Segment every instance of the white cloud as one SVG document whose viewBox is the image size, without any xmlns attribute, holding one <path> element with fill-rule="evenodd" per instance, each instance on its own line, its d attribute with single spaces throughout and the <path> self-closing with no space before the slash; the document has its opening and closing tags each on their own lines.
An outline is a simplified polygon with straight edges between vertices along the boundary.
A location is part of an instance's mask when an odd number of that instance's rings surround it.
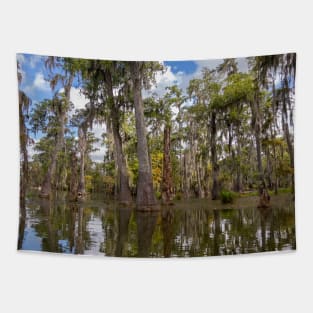
<svg viewBox="0 0 313 313">
<path fill-rule="evenodd" d="M 49 83 L 45 80 L 43 74 L 39 72 L 40 73 L 36 73 L 35 78 L 33 84 L 34 87 L 41 90 L 46 91 L 50 89 Z"/>
<path fill-rule="evenodd" d="M 198 67 L 197 74 L 201 74 L 201 71 L 204 69 L 202 68 L 207 68 L 211 70 L 216 68 L 218 65 L 222 63 L 224 59 L 213 59 L 209 60 L 200 60 L 194 61 L 197 63 Z M 248 70 L 248 64 L 246 58 L 237 58 L 236 61 L 238 65 L 238 68 L 240 72 L 247 72 Z"/>
<path fill-rule="evenodd" d="M 29 60 L 29 64 L 31 68 L 35 68 L 38 63 L 40 62 L 42 57 L 38 55 L 32 55 Z"/>
<path fill-rule="evenodd" d="M 35 146 L 38 142 L 40 140 L 33 138 L 32 139 L 34 142 L 31 144 L 29 144 L 27 149 L 28 153 L 28 157 L 29 161 L 33 161 L 33 156 L 39 152 L 35 151 Z"/>
<path fill-rule="evenodd" d="M 166 87 L 174 85 L 180 85 L 183 77 L 181 72 L 180 72 L 176 74 L 173 73 L 170 66 L 167 66 L 164 73 L 159 72 L 157 73 L 155 78 L 156 82 L 155 84 L 151 86 L 150 90 L 144 90 L 143 93 L 143 97 L 149 97 L 152 93 L 156 93 L 159 96 L 163 96 L 166 92 Z"/>
<path fill-rule="evenodd" d="M 106 149 L 107 150 L 105 146 L 96 147 L 100 150 L 95 151 L 90 153 L 90 157 L 92 160 L 93 161 L 98 163 L 103 162 L 105 153 L 106 153 Z"/>
<path fill-rule="evenodd" d="M 95 136 L 100 141 L 94 144 L 94 148 L 98 149 L 98 150 L 91 153 L 90 154 L 90 158 L 95 162 L 102 162 L 106 151 L 106 147 L 102 146 L 102 134 L 106 131 L 106 127 L 105 124 L 101 123 L 94 123 L 92 129 L 89 129 L 89 131 L 93 132 Z M 70 93 L 70 99 L 74 106 L 74 107 L 70 113 L 70 117 L 73 115 L 76 110 L 84 109 L 89 101 L 89 99 L 87 98 L 81 93 L 79 88 L 76 88 L 72 87 Z M 61 93 L 65 91 L 62 87 L 59 92 Z"/>
<path fill-rule="evenodd" d="M 159 71 L 156 76 L 156 84 L 157 86 L 164 85 L 169 85 L 178 82 L 178 78 L 172 71 L 170 66 L 169 65 L 166 69 L 165 73 L 161 73 Z"/>
<path fill-rule="evenodd" d="M 106 125 L 103 123 L 94 123 L 93 128 L 92 126 L 92 131 L 95 135 L 96 138 L 102 139 L 102 135 L 105 131 L 106 133 Z"/>
<path fill-rule="evenodd" d="M 246 58 L 237 58 L 236 60 L 238 64 L 238 67 L 240 72 L 244 72 L 244 73 L 248 72 L 248 63 Z"/>
<path fill-rule="evenodd" d="M 197 66 L 196 71 L 190 74 L 186 74 L 181 71 L 174 73 L 171 66 L 167 66 L 164 74 L 160 73 L 157 73 L 156 78 L 156 84 L 152 86 L 149 91 L 145 90 L 143 92 L 143 97 L 147 97 L 151 95 L 151 93 L 155 93 L 160 96 L 163 96 L 166 92 L 166 86 L 176 85 L 175 84 L 185 92 L 187 90 L 190 80 L 196 78 L 200 78 L 202 74 L 203 69 L 207 68 L 211 70 L 216 68 L 220 64 L 223 62 L 223 59 L 212 59 L 210 60 L 194 60 Z M 240 72 L 248 72 L 248 66 L 247 62 L 245 58 L 237 58 L 238 67 Z M 173 69 L 177 69 L 174 64 Z"/>
<path fill-rule="evenodd" d="M 174 73 L 171 66 L 166 66 L 165 73 L 157 73 L 156 78 L 156 84 L 152 86 L 150 90 L 148 91 L 145 90 L 143 93 L 143 97 L 147 97 L 151 95 L 151 93 L 155 93 L 161 97 L 166 93 L 166 87 L 176 85 L 180 88 L 185 92 L 189 84 L 189 81 L 194 78 L 201 77 L 202 71 L 205 68 L 213 69 L 224 60 L 195 60 L 197 67 L 196 72 L 189 74 L 187 74 L 182 71 L 177 71 L 179 72 Z M 174 65 L 173 69 L 177 69 Z"/>
<path fill-rule="evenodd" d="M 89 101 L 83 94 L 82 95 L 79 88 L 71 88 L 70 95 L 70 99 L 71 101 L 74 105 L 74 110 L 79 109 L 83 109 Z M 65 90 L 63 89 L 59 91 L 61 92 Z"/>
<path fill-rule="evenodd" d="M 219 64 L 223 62 L 223 59 L 212 59 L 210 60 L 197 60 L 195 61 L 197 65 L 197 72 L 198 74 L 201 73 L 204 68 L 212 69 L 216 68 Z"/>
<path fill-rule="evenodd" d="M 19 70 L 18 70 L 20 73 L 22 77 L 22 82 L 25 79 L 26 75 L 25 71 L 23 70 L 22 65 L 24 64 L 25 60 L 25 58 L 23 54 L 17 54 L 16 57 L 17 61 L 19 64 Z"/>
<path fill-rule="evenodd" d="M 102 162 L 107 149 L 106 147 L 102 145 L 103 140 L 102 139 L 102 135 L 106 130 L 106 125 L 102 123 L 95 123 L 91 131 L 93 132 L 96 138 L 100 139 L 100 141 L 94 144 L 94 148 L 98 149 L 98 150 L 91 153 L 90 154 L 90 158 L 95 162 Z"/>
</svg>

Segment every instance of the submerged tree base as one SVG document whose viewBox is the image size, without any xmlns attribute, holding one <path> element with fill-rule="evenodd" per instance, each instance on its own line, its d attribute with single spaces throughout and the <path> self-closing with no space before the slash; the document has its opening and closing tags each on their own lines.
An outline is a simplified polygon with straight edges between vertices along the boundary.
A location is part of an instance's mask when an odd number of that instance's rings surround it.
<svg viewBox="0 0 313 313">
<path fill-rule="evenodd" d="M 74 194 L 70 194 L 68 197 L 69 202 L 74 203 L 80 203 L 85 201 L 87 197 L 87 196 L 86 192 L 85 194 L 80 193 L 76 193 Z"/>
<path fill-rule="evenodd" d="M 133 207 L 134 203 L 132 200 L 118 200 L 118 206 L 122 206 L 125 207 L 123 206 L 129 207 Z"/>
<path fill-rule="evenodd" d="M 136 210 L 140 212 L 154 212 L 159 211 L 161 210 L 161 206 L 158 204 L 155 204 L 151 205 L 138 205 L 136 206 Z"/>
<path fill-rule="evenodd" d="M 40 198 L 49 199 L 50 198 L 50 194 L 48 193 L 40 193 L 39 196 Z"/>
<path fill-rule="evenodd" d="M 77 195 L 77 201 L 84 201 L 86 198 L 86 193 L 84 192 L 78 192 Z"/>
<path fill-rule="evenodd" d="M 162 201 L 161 204 L 163 206 L 174 206 L 175 205 L 174 201 Z"/>
<path fill-rule="evenodd" d="M 269 208 L 270 206 L 270 196 L 267 189 L 264 188 L 261 192 L 260 197 L 260 201 L 258 207 L 259 208 Z"/>
</svg>

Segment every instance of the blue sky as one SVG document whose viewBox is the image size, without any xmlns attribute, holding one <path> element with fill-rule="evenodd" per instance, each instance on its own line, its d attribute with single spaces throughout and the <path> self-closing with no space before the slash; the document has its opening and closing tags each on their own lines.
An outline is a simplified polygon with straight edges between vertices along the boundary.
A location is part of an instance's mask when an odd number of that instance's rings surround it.
<svg viewBox="0 0 313 313">
<path fill-rule="evenodd" d="M 194 61 L 166 61 L 163 63 L 167 66 L 170 66 L 173 73 L 176 74 L 180 72 L 182 72 L 186 74 L 191 74 L 195 73 L 198 67 L 197 63 Z"/>
<path fill-rule="evenodd" d="M 29 54 L 17 54 L 17 60 L 19 61 L 22 71 L 23 77 L 21 85 L 21 88 L 32 100 L 34 102 L 40 101 L 46 98 L 51 98 L 53 95 L 48 82 L 45 79 L 49 77 L 49 72 L 46 68 L 44 62 L 44 56 Z M 191 75 L 196 73 L 199 66 L 195 61 L 164 61 L 165 66 L 170 67 L 171 71 L 174 75 L 178 74 L 185 75 Z"/>
<path fill-rule="evenodd" d="M 58 91 L 63 86 L 58 85 L 55 91 L 52 91 L 47 80 L 50 74 L 45 65 L 45 56 L 30 54 L 17 54 L 17 59 L 20 65 L 22 76 L 22 81 L 20 87 L 32 101 L 32 107 L 42 100 L 53 97 L 53 93 Z M 183 78 L 195 74 L 198 68 L 197 62 L 192 61 L 165 61 L 164 64 L 167 68 L 167 71 L 164 76 L 159 76 L 157 80 L 157 85 L 153 87 L 153 91 L 162 95 L 165 91 L 166 86 L 175 84 L 180 85 L 183 83 Z M 74 104 L 75 108 L 81 108 L 89 101 L 79 96 L 79 87 L 77 83 L 72 89 L 71 100 Z"/>
<path fill-rule="evenodd" d="M 48 82 L 46 82 L 44 78 L 48 76 L 48 72 L 45 67 L 43 59 L 41 56 L 28 54 L 17 54 L 17 59 L 20 65 L 22 72 L 22 79 L 21 88 L 32 100 L 34 102 L 40 101 L 46 98 L 52 98 L 52 93 Z"/>
<path fill-rule="evenodd" d="M 52 98 L 54 93 L 59 91 L 62 87 L 60 83 L 56 86 L 54 91 L 51 90 L 49 83 L 47 80 L 51 74 L 45 65 L 45 56 L 36 55 L 30 54 L 17 54 L 17 60 L 20 64 L 23 76 L 20 88 L 32 99 L 33 103 L 35 103 L 44 100 L 42 99 Z M 63 70 L 55 69 L 53 71 L 54 74 L 58 73 L 62 74 Z M 74 82 L 74 87 L 78 87 L 77 78 Z"/>
<path fill-rule="evenodd" d="M 46 80 L 49 76 L 49 72 L 44 65 L 45 58 L 44 56 L 29 54 L 17 54 L 17 59 L 19 62 L 21 67 L 23 78 L 20 88 L 32 99 L 33 104 L 46 98 L 52 98 L 53 94 L 48 82 Z M 186 88 L 187 84 L 192 77 L 200 75 L 200 69 L 205 66 L 214 67 L 222 60 L 210 60 L 206 61 L 165 61 L 164 64 L 167 69 L 166 73 L 157 79 L 157 86 L 154 86 L 154 93 L 159 91 L 162 95 L 162 90 L 164 83 L 168 85 L 175 84 L 179 85 L 182 89 Z M 57 88 L 61 88 L 60 84 Z M 76 88 L 79 87 L 76 83 Z"/>
<path fill-rule="evenodd" d="M 49 77 L 49 72 L 46 68 L 44 62 L 44 56 L 29 54 L 17 54 L 17 59 L 21 66 L 23 77 L 22 82 L 20 88 L 32 99 L 33 103 L 40 101 L 46 98 L 51 98 L 53 95 L 48 82 L 45 79 Z M 175 76 L 182 78 L 182 76 L 187 75 L 187 76 L 195 74 L 199 68 L 199 64 L 195 61 L 165 61 L 164 65 L 169 68 L 171 73 Z M 176 80 L 171 78 L 169 83 L 176 83 L 179 85 L 181 79 Z M 62 88 L 59 85 L 58 88 Z"/>
</svg>

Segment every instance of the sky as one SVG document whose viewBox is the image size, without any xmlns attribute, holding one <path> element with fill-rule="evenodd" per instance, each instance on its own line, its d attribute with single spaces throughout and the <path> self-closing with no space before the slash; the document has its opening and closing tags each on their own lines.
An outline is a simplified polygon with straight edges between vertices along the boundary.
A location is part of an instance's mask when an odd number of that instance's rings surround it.
<svg viewBox="0 0 313 313">
<path fill-rule="evenodd" d="M 213 60 L 173 61 L 164 61 L 165 71 L 163 74 L 159 73 L 156 74 L 156 83 L 149 91 L 143 90 L 143 97 L 147 97 L 153 93 L 162 96 L 166 93 L 166 86 L 177 85 L 185 92 L 190 80 L 201 76 L 202 70 L 205 68 L 213 69 L 223 61 L 223 59 L 211 59 Z M 56 91 L 62 92 L 61 85 L 57 86 L 55 91 L 51 90 L 49 83 L 47 79 L 50 75 L 48 70 L 46 69 L 43 56 L 28 54 L 17 54 L 17 60 L 20 65 L 22 76 L 22 81 L 20 87 L 32 101 L 32 107 L 37 103 L 45 99 L 51 99 Z M 70 99 L 74 106 L 73 112 L 77 109 L 82 109 L 89 101 L 81 94 L 78 81 L 76 80 L 70 94 Z M 98 162 L 102 162 L 105 151 L 105 147 L 99 142 L 97 145 L 98 151 L 91 153 L 91 160 Z M 96 137 L 100 139 L 105 129 L 104 125 L 96 124 L 92 127 Z M 243 58 L 237 59 L 239 70 L 245 73 L 248 69 L 246 60 Z M 37 142 L 43 134 L 40 133 L 36 135 L 31 133 L 30 136 Z M 32 145 L 29 149 L 30 158 L 34 153 L 34 148 Z"/>
</svg>

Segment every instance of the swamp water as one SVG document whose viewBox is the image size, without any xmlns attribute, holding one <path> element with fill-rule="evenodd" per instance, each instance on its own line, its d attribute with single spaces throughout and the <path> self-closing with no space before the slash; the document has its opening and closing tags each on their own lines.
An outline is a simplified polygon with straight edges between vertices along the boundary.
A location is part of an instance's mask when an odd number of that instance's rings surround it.
<svg viewBox="0 0 313 313">
<path fill-rule="evenodd" d="M 91 199 L 83 203 L 69 203 L 61 200 L 53 201 L 41 199 L 27 199 L 25 207 L 20 210 L 18 249 L 22 250 L 43 251 L 62 253 L 98 255 L 125 257 L 184 257 L 207 256 L 241 254 L 270 251 L 291 250 L 296 249 L 294 202 L 289 195 L 272 196 L 272 206 L 268 209 L 257 209 L 257 197 L 239 198 L 234 205 L 221 205 L 219 201 L 203 200 L 182 200 L 169 207 L 161 207 L 160 212 L 138 212 L 132 208 L 119 207 L 113 202 L 106 202 L 95 199 Z"/>
</svg>

